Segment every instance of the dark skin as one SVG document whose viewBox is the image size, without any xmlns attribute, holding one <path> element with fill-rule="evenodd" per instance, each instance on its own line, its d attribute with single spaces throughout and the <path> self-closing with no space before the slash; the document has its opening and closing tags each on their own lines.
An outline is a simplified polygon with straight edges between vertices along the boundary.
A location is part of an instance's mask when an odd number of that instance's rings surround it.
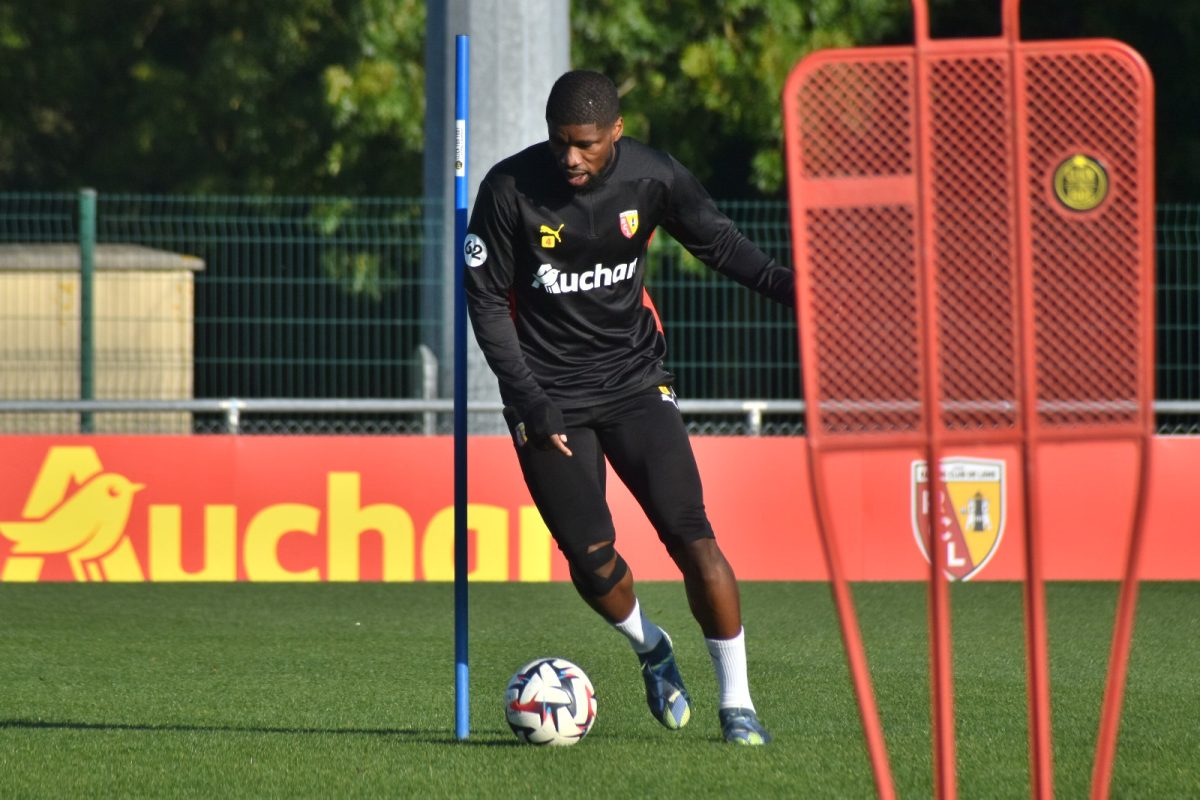
<svg viewBox="0 0 1200 800">
<path fill-rule="evenodd" d="M 670 554 L 683 576 L 690 608 L 706 638 L 729 639 L 737 636 L 741 629 L 739 588 L 732 569 L 714 539 L 702 539 L 673 548 Z M 605 126 L 595 124 L 549 125 L 548 142 L 567 183 L 577 190 L 585 188 L 605 169 L 613 156 L 615 145 L 623 133 L 623 119 L 619 116 L 613 124 Z M 581 595 L 588 604 L 609 622 L 617 622 L 627 619 L 634 609 L 635 595 L 632 572 L 628 572 L 612 590 L 600 597 Z M 567 457 L 573 457 L 563 431 L 549 436 L 549 445 Z M 601 577 L 607 577 L 616 566 L 615 558 L 597 571 Z M 605 542 L 592 546 L 593 551 L 613 543 Z"/>
<path fill-rule="evenodd" d="M 732 569 L 714 539 L 702 539 L 680 546 L 671 556 L 682 573 L 690 609 L 706 638 L 729 639 L 736 637 L 742 628 L 740 613 L 740 599 L 737 581 Z M 584 600 L 605 619 L 613 623 L 627 619 L 634 609 L 635 597 L 633 576 L 630 570 L 616 586 L 605 595 L 598 597 L 580 594 Z M 615 565 L 615 559 L 598 571 L 601 575 L 610 574 Z M 600 543 L 591 549 L 602 547 L 607 543 Z"/>
<path fill-rule="evenodd" d="M 623 118 L 619 117 L 610 125 L 600 126 L 594 124 L 548 125 L 548 142 L 569 185 L 577 190 L 585 187 L 604 170 L 613 156 L 615 145 L 623 133 Z"/>
</svg>

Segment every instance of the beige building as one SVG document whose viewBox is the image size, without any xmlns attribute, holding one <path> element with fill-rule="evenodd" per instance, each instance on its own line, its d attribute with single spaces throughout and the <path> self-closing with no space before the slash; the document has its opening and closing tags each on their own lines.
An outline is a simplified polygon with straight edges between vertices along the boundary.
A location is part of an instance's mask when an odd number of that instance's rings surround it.
<svg viewBox="0 0 1200 800">
<path fill-rule="evenodd" d="M 185 400 L 193 397 L 194 274 L 205 267 L 200 258 L 133 245 L 103 244 L 96 246 L 93 321 L 94 368 L 94 398 L 100 400 Z M 70 244 L 0 244 L 0 400 L 79 400 L 81 372 L 80 341 L 80 247 Z M 190 433 L 191 415 L 185 412 L 155 413 L 150 425 L 141 413 L 95 413 L 94 431 L 100 433 L 141 432 Z M 0 413 L 0 433 L 68 433 L 80 431 L 79 414 L 70 413 Z"/>
</svg>

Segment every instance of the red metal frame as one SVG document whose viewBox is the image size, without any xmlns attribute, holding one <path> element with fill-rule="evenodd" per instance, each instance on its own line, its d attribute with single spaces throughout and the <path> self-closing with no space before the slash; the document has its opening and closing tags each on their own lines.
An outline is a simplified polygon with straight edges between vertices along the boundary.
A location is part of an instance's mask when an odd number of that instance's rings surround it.
<svg viewBox="0 0 1200 800">
<path fill-rule="evenodd" d="M 1024 42 L 1019 39 L 1019 0 L 1002 0 L 1002 34 L 988 39 L 930 40 L 926 0 L 913 0 L 915 45 L 815 52 L 794 67 L 783 94 L 800 340 L 813 491 L 828 570 L 879 797 L 894 796 L 891 772 L 852 597 L 841 570 L 822 473 L 826 456 L 839 450 L 901 447 L 925 453 L 932 502 L 939 502 L 941 458 L 947 447 L 1000 443 L 1018 444 L 1022 451 L 1026 541 L 1025 613 L 1032 795 L 1053 796 L 1052 738 L 1043 569 L 1037 514 L 1037 454 L 1041 443 L 1128 438 L 1140 448 L 1140 494 L 1132 522 L 1127 566 L 1119 600 L 1093 779 L 1093 797 L 1108 796 L 1137 593 L 1137 570 L 1153 422 L 1153 170 L 1152 83 L 1143 60 L 1125 45 L 1112 41 Z M 939 545 L 938 514 L 929 513 L 928 522 L 930 654 L 935 786 L 938 797 L 956 797 L 953 667 L 945 550 Z M 1086 157 L 1075 173 L 1073 154 Z"/>
</svg>

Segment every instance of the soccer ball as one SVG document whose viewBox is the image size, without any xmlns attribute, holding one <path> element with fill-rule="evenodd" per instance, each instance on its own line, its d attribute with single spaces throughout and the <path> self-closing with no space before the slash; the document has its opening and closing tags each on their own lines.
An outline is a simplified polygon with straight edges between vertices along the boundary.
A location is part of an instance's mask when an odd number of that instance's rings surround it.
<svg viewBox="0 0 1200 800">
<path fill-rule="evenodd" d="M 506 720 L 521 742 L 538 745 L 562 746 L 575 744 L 586 735 L 595 721 L 597 704 L 593 687 L 587 675 L 575 664 L 565 659 L 549 657 L 534 660 L 520 668 L 509 681 L 506 692 L 505 705 Z"/>
</svg>

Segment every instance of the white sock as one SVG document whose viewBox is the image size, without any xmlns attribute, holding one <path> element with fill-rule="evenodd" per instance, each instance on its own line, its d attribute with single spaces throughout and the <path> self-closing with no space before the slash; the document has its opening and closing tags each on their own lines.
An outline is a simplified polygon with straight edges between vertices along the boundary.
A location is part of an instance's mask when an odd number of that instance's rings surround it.
<svg viewBox="0 0 1200 800">
<path fill-rule="evenodd" d="M 646 618 L 641 609 L 639 601 L 635 598 L 635 604 L 629 616 L 621 622 L 612 623 L 615 628 L 627 637 L 635 652 L 641 654 L 653 650 L 659 643 L 664 635 L 661 628 Z"/>
<path fill-rule="evenodd" d="M 754 710 L 749 688 L 744 633 L 744 628 L 733 639 L 705 639 L 715 670 L 719 693 L 719 708 L 739 707 Z"/>
</svg>

